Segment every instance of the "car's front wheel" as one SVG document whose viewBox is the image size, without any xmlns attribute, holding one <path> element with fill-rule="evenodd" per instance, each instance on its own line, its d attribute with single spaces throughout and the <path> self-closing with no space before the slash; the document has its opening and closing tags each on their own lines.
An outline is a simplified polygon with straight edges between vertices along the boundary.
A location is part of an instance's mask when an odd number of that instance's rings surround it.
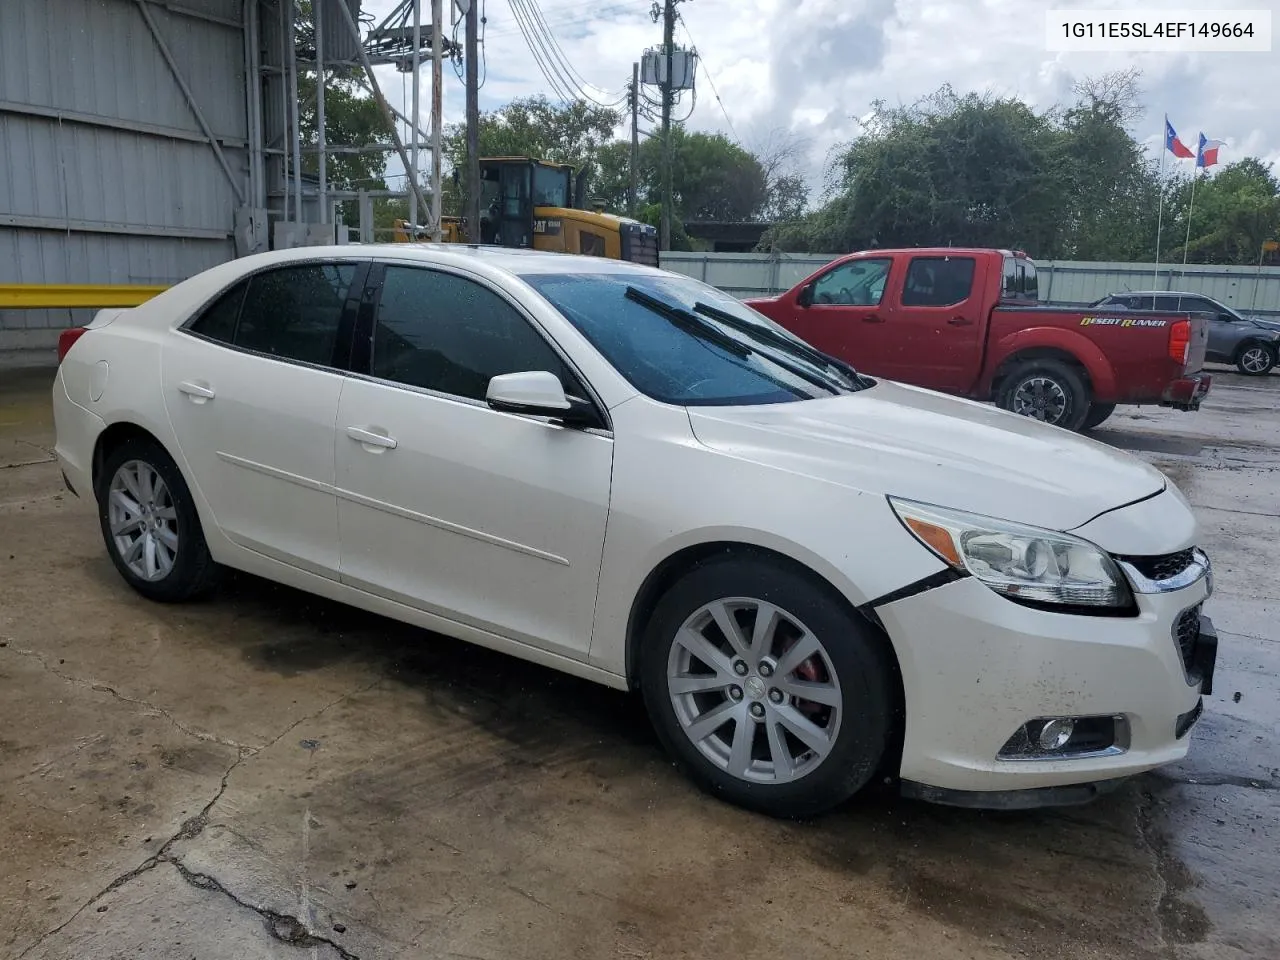
<svg viewBox="0 0 1280 960">
<path fill-rule="evenodd" d="M 879 767 L 890 738 L 893 706 L 891 655 L 886 642 L 828 586 L 801 571 L 763 557 L 728 555 L 697 566 L 671 587 L 657 605 L 645 631 L 641 668 L 642 691 L 658 735 L 680 766 L 701 787 L 736 804 L 775 816 L 798 817 L 816 815 L 842 802 L 867 784 Z"/>
<path fill-rule="evenodd" d="M 1278 360 L 1276 351 L 1261 343 L 1246 344 L 1237 357 L 1236 364 L 1240 373 L 1251 376 L 1260 376 L 1269 373 Z"/>
<path fill-rule="evenodd" d="M 136 437 L 116 447 L 105 457 L 99 477 L 97 495 L 102 533 L 111 559 L 123 578 L 137 591 L 152 600 L 172 602 L 187 599 L 207 591 L 216 581 L 218 569 L 210 554 L 189 489 L 172 458 L 156 442 Z"/>
</svg>

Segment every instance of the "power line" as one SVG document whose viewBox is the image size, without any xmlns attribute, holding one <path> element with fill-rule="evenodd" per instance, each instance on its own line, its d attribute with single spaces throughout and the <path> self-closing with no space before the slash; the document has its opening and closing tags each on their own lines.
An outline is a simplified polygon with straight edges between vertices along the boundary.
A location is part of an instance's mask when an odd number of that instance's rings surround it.
<svg viewBox="0 0 1280 960">
<path fill-rule="evenodd" d="M 562 17 L 557 15 L 565 14 L 570 11 L 590 8 L 590 14 L 594 19 L 608 14 L 632 11 L 647 16 L 647 9 L 637 9 L 635 2 L 608 4 L 602 7 L 598 5 L 598 0 L 564 6 L 557 6 L 552 10 L 553 18 L 545 19 L 548 25 L 554 27 L 572 26 L 581 23 L 584 18 L 580 13 Z M 492 36 L 496 38 L 515 35 L 519 30 L 507 28 L 495 30 Z"/>
<path fill-rule="evenodd" d="M 742 143 L 731 119 L 719 94 L 710 71 L 704 59 L 699 56 L 698 60 L 712 90 L 714 96 L 725 118 L 735 142 Z M 677 14 L 679 21 L 695 51 L 697 46 L 686 22 L 683 17 Z M 696 102 L 696 87 L 694 97 Z M 692 115 L 692 109 L 689 114 Z"/>
<path fill-rule="evenodd" d="M 554 37 L 536 0 L 509 0 L 509 5 L 528 46 L 548 82 L 563 100 L 584 99 L 606 109 L 614 109 L 628 99 L 626 91 L 617 96 L 600 90 L 604 98 L 591 91 L 598 90 L 575 69 Z"/>
</svg>

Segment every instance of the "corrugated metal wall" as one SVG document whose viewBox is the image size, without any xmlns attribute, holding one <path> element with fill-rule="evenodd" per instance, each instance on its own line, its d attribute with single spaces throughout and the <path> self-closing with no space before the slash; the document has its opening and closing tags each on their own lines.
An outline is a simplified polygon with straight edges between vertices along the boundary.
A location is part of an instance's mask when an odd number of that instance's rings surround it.
<svg viewBox="0 0 1280 960">
<path fill-rule="evenodd" d="M 1066 305 L 1085 305 L 1117 291 L 1158 289 L 1202 293 L 1246 313 L 1280 317 L 1280 268 L 1235 266 L 1160 266 L 1157 281 L 1155 264 L 1054 261 L 1036 261 L 1039 275 L 1040 296 L 1043 302 Z M 697 278 L 740 297 L 762 296 L 786 291 L 833 259 L 834 255 L 707 253 L 670 253 L 662 254 L 662 267 Z"/>
<path fill-rule="evenodd" d="M 219 160 L 136 0 L 0 0 L 0 283 L 170 284 L 232 257 L 234 215 L 247 186 L 244 0 L 145 0 L 145 9 L 220 148 L 231 176 Z M 51 348 L 59 330 L 88 317 L 71 311 L 0 311 L 0 350 Z"/>
</svg>

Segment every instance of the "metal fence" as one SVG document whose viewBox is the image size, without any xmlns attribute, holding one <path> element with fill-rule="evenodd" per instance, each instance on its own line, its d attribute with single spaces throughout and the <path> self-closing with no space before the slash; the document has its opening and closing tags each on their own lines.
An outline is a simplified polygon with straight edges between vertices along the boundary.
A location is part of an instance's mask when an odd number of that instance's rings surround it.
<svg viewBox="0 0 1280 960">
<path fill-rule="evenodd" d="M 1158 272 L 1155 264 L 1037 260 L 1041 302 L 1062 305 L 1085 305 L 1111 293 L 1133 290 L 1172 290 L 1203 294 L 1248 314 L 1280 317 L 1280 267 L 1160 265 Z M 835 255 L 805 254 L 671 253 L 662 254 L 662 267 L 702 280 L 739 297 L 764 296 L 787 290 L 832 260 Z"/>
</svg>

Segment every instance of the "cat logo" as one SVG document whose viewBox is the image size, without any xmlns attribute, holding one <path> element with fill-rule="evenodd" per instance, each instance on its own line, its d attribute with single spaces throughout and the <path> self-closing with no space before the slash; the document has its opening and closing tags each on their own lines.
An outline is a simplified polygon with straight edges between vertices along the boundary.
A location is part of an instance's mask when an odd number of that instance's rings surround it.
<svg viewBox="0 0 1280 960">
<path fill-rule="evenodd" d="M 561 221 L 558 219 L 535 219 L 534 224 L 533 231 L 535 235 L 558 236 L 561 232 Z"/>
</svg>

